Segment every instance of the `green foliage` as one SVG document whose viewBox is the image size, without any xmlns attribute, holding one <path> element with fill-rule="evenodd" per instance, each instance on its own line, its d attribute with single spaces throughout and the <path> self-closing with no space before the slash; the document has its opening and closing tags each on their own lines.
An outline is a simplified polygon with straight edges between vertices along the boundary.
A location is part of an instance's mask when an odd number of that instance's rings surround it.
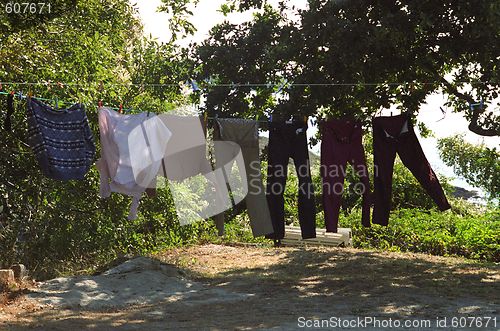
<svg viewBox="0 0 500 331">
<path fill-rule="evenodd" d="M 30 2 L 26 7 L 26 1 L 18 0 L 13 0 L 11 1 L 3 1 L 2 11 L 0 11 L 0 31 L 4 32 L 7 34 L 15 33 L 28 28 L 46 23 L 54 19 L 65 15 L 76 10 L 76 0 L 54 0 L 47 2 L 42 6 L 39 3 L 35 2 L 36 6 L 35 8 Z M 112 7 L 116 2 L 111 2 L 110 7 Z"/>
<path fill-rule="evenodd" d="M 287 1 L 281 1 L 279 10 L 271 7 L 264 1 L 228 0 L 222 10 L 226 15 L 231 11 L 244 11 L 251 8 L 261 8 L 252 21 L 236 25 L 225 22 L 213 27 L 209 38 L 195 48 L 199 70 L 199 81 L 208 78 L 220 83 L 272 83 L 278 86 L 284 81 L 303 85 L 285 86 L 279 95 L 269 86 L 230 86 L 223 88 L 207 86 L 207 110 L 228 115 L 253 116 L 257 113 L 281 115 L 317 115 L 320 108 L 324 115 L 353 115 L 367 122 L 380 108 L 396 104 L 402 109 L 416 112 L 427 96 L 441 90 L 449 96 L 449 104 L 471 121 L 474 132 L 486 135 L 500 135 L 500 120 L 492 102 L 498 95 L 499 80 L 497 59 L 500 13 L 498 1 L 437 1 L 432 0 L 414 1 L 335 1 L 309 0 L 306 10 L 292 10 Z M 477 102 L 482 97 L 489 110 L 471 110 L 468 104 Z M 335 86 L 309 85 L 339 83 Z M 295 15 L 285 14 L 291 10 Z"/>
<path fill-rule="evenodd" d="M 163 247 L 196 242 L 209 233 L 207 222 L 183 227 L 179 225 L 170 193 L 166 190 L 159 190 L 155 198 L 143 198 L 138 219 L 134 221 L 127 221 L 130 198 L 115 193 L 108 199 L 99 198 L 99 176 L 95 167 L 87 174 L 85 180 L 64 182 L 47 179 L 41 173 L 31 150 L 26 144 L 25 102 L 16 99 L 12 133 L 0 129 L 0 193 L 1 199 L 0 222 L 0 267 L 7 267 L 16 262 L 24 263 L 36 277 L 52 277 L 68 269 L 92 268 L 96 264 L 126 253 L 142 253 Z M 142 30 L 133 7 L 125 0 L 91 1 L 79 2 L 71 10 L 27 25 L 8 22 L 9 28 L 0 30 L 0 82 L 68 82 L 72 84 L 61 87 L 41 83 L 29 86 L 3 83 L 4 90 L 31 91 L 35 96 L 69 101 L 59 107 L 67 107 L 69 103 L 77 100 L 86 104 L 88 118 L 99 146 L 96 105 L 100 98 L 106 104 L 117 105 L 122 101 L 125 107 L 160 112 L 171 109 L 186 101 L 179 93 L 179 86 L 164 87 L 148 86 L 129 87 L 128 83 L 143 84 L 175 84 L 184 79 L 188 62 L 182 62 L 182 54 L 171 45 L 164 45 L 142 37 Z M 0 118 L 6 116 L 5 100 L 3 95 L 0 104 Z"/>
<path fill-rule="evenodd" d="M 405 167 L 398 157 L 394 165 L 393 180 L 393 209 L 406 208 L 415 208 L 430 209 L 435 207 L 435 203 L 430 197 L 410 171 Z M 453 190 L 446 177 L 438 175 L 441 184 L 447 196 L 450 197 Z"/>
<path fill-rule="evenodd" d="M 200 0 L 162 0 L 163 5 L 158 8 L 159 11 L 163 11 L 168 13 L 170 17 L 168 26 L 171 33 L 172 33 L 171 40 L 173 42 L 180 38 L 186 37 L 188 35 L 193 34 L 196 30 L 195 26 L 189 21 L 189 17 L 193 15 L 192 11 L 190 6 L 195 6 Z"/>
<path fill-rule="evenodd" d="M 467 214 L 461 215 L 451 212 L 441 212 L 433 210 L 407 209 L 402 209 L 392 212 L 388 227 L 374 225 L 370 228 L 363 228 L 360 223 L 360 211 L 341 218 L 340 223 L 341 227 L 350 227 L 353 231 L 353 246 L 361 248 L 371 248 L 407 252 L 415 252 L 449 256 L 461 256 L 469 258 L 496 262 L 500 261 L 500 234 L 498 230 L 500 226 L 500 210 L 495 208 L 484 213 L 470 211 L 476 209 L 469 204 Z M 456 201 L 451 201 L 454 206 Z"/>
<path fill-rule="evenodd" d="M 454 172 L 465 178 L 468 183 L 477 187 L 484 189 L 488 194 L 490 199 L 496 199 L 500 198 L 500 154 L 496 148 L 489 148 L 483 145 L 474 145 L 465 141 L 463 136 L 458 135 L 450 137 L 444 138 L 438 140 L 438 148 L 440 152 L 440 156 L 444 163 L 453 168 Z"/>
</svg>

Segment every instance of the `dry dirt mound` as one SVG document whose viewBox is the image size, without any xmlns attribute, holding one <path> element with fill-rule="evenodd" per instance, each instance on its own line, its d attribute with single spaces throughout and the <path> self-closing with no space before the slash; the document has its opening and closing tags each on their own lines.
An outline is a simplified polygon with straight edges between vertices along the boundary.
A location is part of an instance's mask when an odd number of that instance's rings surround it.
<svg viewBox="0 0 500 331">
<path fill-rule="evenodd" d="M 40 304 L 62 309 L 70 309 L 81 308 L 88 310 L 116 309 L 134 305 L 153 304 L 165 300 L 169 301 L 188 300 L 193 304 L 203 299 L 204 303 L 208 301 L 213 303 L 247 299 L 248 295 L 230 292 L 218 289 L 210 289 L 197 282 L 190 281 L 182 277 L 178 268 L 172 265 L 164 264 L 154 259 L 143 257 L 139 257 L 128 261 L 97 276 L 80 276 L 64 278 L 58 278 L 42 283 L 28 295 L 28 299 L 32 299 Z"/>
</svg>

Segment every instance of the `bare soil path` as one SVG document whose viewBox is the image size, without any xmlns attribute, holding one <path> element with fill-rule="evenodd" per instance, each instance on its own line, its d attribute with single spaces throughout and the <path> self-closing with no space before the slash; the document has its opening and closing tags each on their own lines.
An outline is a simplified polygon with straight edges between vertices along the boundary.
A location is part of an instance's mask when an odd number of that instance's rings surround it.
<svg viewBox="0 0 500 331">
<path fill-rule="evenodd" d="M 447 326 L 439 330 L 456 330 L 461 328 L 451 326 L 452 320 L 460 324 L 460 317 L 468 317 L 468 330 L 500 330 L 500 269 L 498 265 L 477 263 L 461 259 L 414 254 L 391 253 L 342 248 L 271 248 L 236 246 L 204 245 L 166 251 L 149 259 L 139 258 L 140 269 L 121 266 L 105 275 L 60 279 L 44 284 L 32 294 L 19 297 L 0 309 L 0 330 L 243 330 L 258 329 L 291 330 L 320 325 L 330 327 L 368 317 L 385 324 L 350 324 L 349 330 L 362 330 L 399 329 L 387 327 L 390 320 L 405 323 L 422 323 L 420 328 L 400 328 L 406 330 L 437 330 L 436 318 L 447 318 Z M 487 317 L 496 319 L 496 326 L 491 319 L 487 328 L 483 326 Z M 483 318 L 479 328 L 479 317 Z M 429 328 L 424 324 L 430 321 Z"/>
</svg>

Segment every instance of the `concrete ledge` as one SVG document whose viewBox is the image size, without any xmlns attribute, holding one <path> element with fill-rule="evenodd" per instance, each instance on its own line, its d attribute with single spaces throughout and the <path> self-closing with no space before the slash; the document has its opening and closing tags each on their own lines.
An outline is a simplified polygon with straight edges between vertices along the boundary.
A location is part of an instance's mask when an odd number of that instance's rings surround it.
<svg viewBox="0 0 500 331">
<path fill-rule="evenodd" d="M 14 282 L 15 280 L 14 275 L 14 271 L 10 269 L 1 269 L 0 272 L 0 283 L 5 284 L 9 284 Z"/>
<path fill-rule="evenodd" d="M 16 264 L 12 266 L 11 265 L 11 270 L 13 270 L 15 279 L 20 282 L 21 281 L 27 276 L 26 267 L 22 264 Z"/>
</svg>

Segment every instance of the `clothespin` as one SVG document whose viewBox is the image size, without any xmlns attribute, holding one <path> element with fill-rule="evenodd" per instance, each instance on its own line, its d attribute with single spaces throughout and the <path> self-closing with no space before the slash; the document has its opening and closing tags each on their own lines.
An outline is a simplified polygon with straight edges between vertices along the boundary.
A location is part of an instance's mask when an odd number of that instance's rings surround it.
<svg viewBox="0 0 500 331">
<path fill-rule="evenodd" d="M 283 81 L 280 85 L 277 92 L 274 93 L 276 94 L 280 93 L 282 89 L 283 89 L 286 84 L 286 81 Z"/>
<path fill-rule="evenodd" d="M 446 112 L 441 106 L 439 107 L 441 112 L 442 112 L 443 116 L 442 118 L 437 121 L 438 122 L 442 120 L 446 117 Z"/>
<path fill-rule="evenodd" d="M 481 110 L 483 109 L 484 103 L 483 99 L 481 98 L 480 102 L 478 103 L 470 103 L 470 110 L 473 111 L 477 105 L 478 106 L 479 106 L 480 111 Z"/>
<path fill-rule="evenodd" d="M 196 92 L 200 90 L 195 80 L 189 80 L 189 84 L 191 85 L 193 92 Z"/>
</svg>

